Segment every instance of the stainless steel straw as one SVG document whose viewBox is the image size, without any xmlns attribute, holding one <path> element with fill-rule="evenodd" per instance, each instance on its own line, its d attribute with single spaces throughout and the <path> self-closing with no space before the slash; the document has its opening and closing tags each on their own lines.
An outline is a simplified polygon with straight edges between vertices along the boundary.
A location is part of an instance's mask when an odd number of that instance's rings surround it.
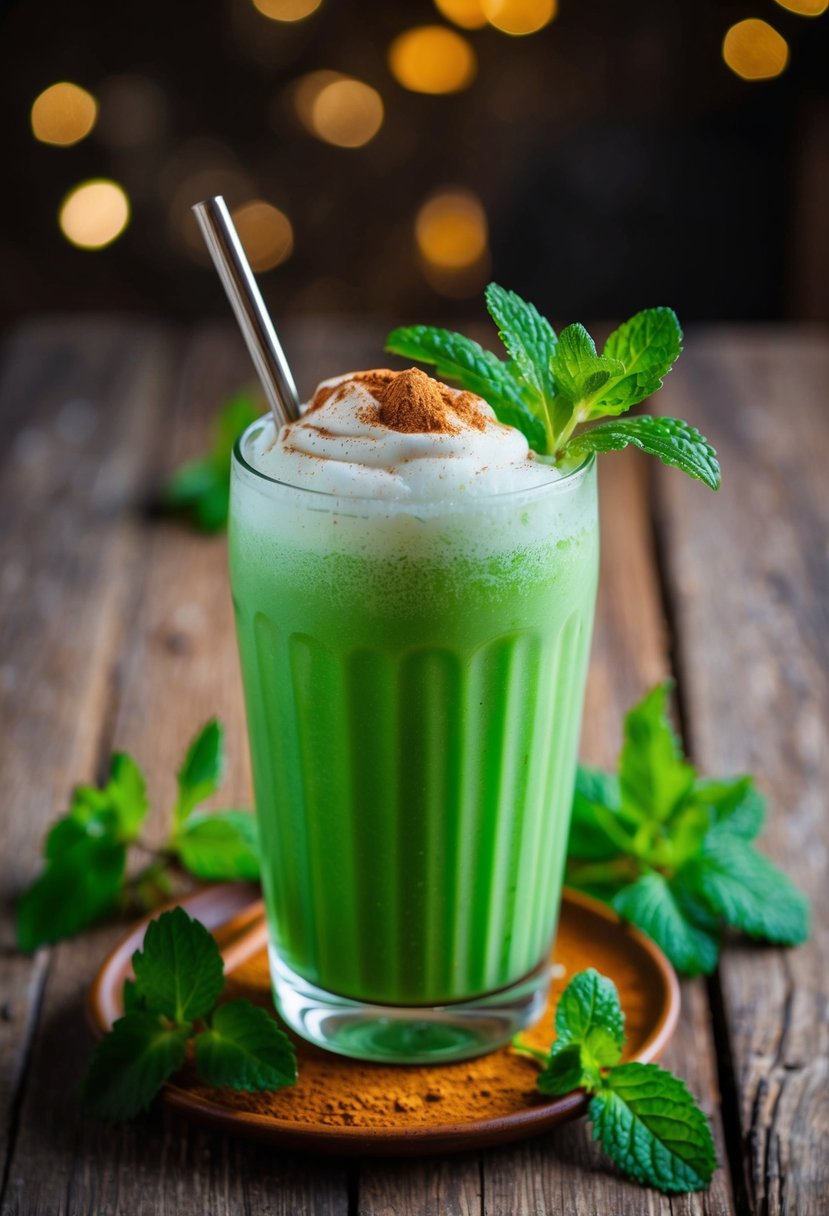
<svg viewBox="0 0 829 1216">
<path fill-rule="evenodd" d="M 299 417 L 298 395 L 291 371 L 251 269 L 224 199 L 218 196 L 196 203 L 192 208 L 209 252 L 224 287 L 278 426 Z"/>
</svg>

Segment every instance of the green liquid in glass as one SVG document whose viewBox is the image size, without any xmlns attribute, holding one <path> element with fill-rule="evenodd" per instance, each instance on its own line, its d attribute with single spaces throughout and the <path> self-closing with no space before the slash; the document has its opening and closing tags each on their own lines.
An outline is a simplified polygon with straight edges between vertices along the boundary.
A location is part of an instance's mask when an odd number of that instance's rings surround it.
<svg viewBox="0 0 829 1216">
<path fill-rule="evenodd" d="M 431 1005 L 462 1000 L 510 985 L 536 967 L 550 949 L 557 921 L 597 575 L 598 542 L 594 465 L 566 480 L 573 485 L 465 502 L 456 512 L 424 507 L 422 518 L 393 504 L 362 506 L 272 484 L 235 462 L 231 518 L 231 566 L 263 859 L 263 884 L 273 948 L 288 967 L 324 990 L 364 1001 L 408 1005 Z"/>
</svg>

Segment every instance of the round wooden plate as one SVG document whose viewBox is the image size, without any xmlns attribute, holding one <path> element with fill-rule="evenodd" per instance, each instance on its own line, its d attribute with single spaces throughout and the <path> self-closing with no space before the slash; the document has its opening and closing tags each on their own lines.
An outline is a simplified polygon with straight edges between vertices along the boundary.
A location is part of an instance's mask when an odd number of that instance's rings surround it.
<svg viewBox="0 0 829 1216">
<path fill-rule="evenodd" d="M 552 1100 L 534 1090 L 536 1069 L 531 1062 L 505 1048 L 475 1060 L 437 1066 L 373 1065 L 332 1055 L 296 1039 L 300 1078 L 296 1086 L 268 1095 L 209 1089 L 186 1069 L 163 1090 L 166 1103 L 203 1122 L 231 1133 L 272 1141 L 282 1147 L 337 1154 L 412 1155 L 463 1150 L 518 1140 L 585 1113 L 587 1101 L 581 1090 Z M 535 1046 L 546 1048 L 553 1039 L 553 1014 L 560 992 L 575 972 L 591 965 L 612 978 L 619 989 L 628 1035 L 626 1058 L 646 1062 L 660 1055 L 674 1030 L 680 1008 L 676 976 L 661 951 L 637 930 L 623 923 L 605 906 L 574 891 L 565 891 L 553 957 L 564 973 L 554 982 L 545 1015 L 525 1036 Z M 206 888 L 179 902 L 215 934 L 224 955 L 229 992 L 272 1008 L 262 908 L 252 887 L 239 883 Z M 104 961 L 89 993 L 89 1011 L 95 1031 L 103 1034 L 123 1012 L 122 988 L 151 917 L 136 924 Z M 446 1117 L 460 1093 L 476 1105 L 475 1118 Z M 404 1074 L 408 1083 L 404 1098 L 399 1087 Z"/>
</svg>

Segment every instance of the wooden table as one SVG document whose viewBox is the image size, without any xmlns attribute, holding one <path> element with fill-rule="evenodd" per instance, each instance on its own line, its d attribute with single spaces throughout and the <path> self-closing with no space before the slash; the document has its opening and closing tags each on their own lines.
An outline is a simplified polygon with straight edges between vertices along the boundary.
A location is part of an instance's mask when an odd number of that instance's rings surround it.
<svg viewBox="0 0 829 1216">
<path fill-rule="evenodd" d="M 138 321 L 61 318 L 23 325 L 4 344 L 0 384 L 2 543 L 2 733 L 2 951 L 0 955 L 0 1129 L 4 1213 L 268 1213 L 377 1216 L 676 1213 L 826 1213 L 829 1209 L 829 966 L 827 689 L 829 468 L 829 346 L 819 330 L 697 329 L 658 402 L 701 426 L 721 452 L 725 483 L 719 495 L 627 452 L 602 458 L 603 568 L 582 750 L 588 761 L 611 765 L 619 747 L 621 714 L 656 680 L 674 672 L 683 734 L 696 762 L 708 775 L 754 771 L 773 808 L 761 845 L 814 897 L 813 941 L 795 952 L 730 944 L 713 979 L 683 983 L 683 1013 L 665 1062 L 685 1076 L 713 1120 L 721 1164 L 709 1193 L 671 1200 L 621 1180 L 591 1145 L 584 1124 L 482 1155 L 403 1162 L 306 1159 L 218 1136 L 163 1112 L 113 1130 L 81 1117 L 76 1092 L 92 1042 L 83 1014 L 84 993 L 101 956 L 123 929 L 113 924 L 27 958 L 15 951 L 11 902 L 35 874 L 45 826 L 65 807 L 72 784 L 102 777 L 112 749 L 125 747 L 146 767 L 158 825 L 172 802 L 176 764 L 195 729 L 213 712 L 227 723 L 230 769 L 220 801 L 250 804 L 240 687 L 222 538 L 203 538 L 145 509 L 170 468 L 203 447 L 208 419 L 222 397 L 251 375 L 239 339 L 228 326 L 188 333 Z M 339 368 L 377 363 L 386 326 L 308 322 L 285 331 L 302 390 Z"/>
</svg>

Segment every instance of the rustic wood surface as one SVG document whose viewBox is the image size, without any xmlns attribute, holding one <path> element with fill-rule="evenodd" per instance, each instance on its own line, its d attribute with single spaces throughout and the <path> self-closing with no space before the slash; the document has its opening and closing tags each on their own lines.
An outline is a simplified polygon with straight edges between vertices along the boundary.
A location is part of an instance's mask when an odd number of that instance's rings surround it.
<svg viewBox="0 0 829 1216">
<path fill-rule="evenodd" d="M 671 1200 L 622 1180 L 601 1158 L 580 1123 L 513 1147 L 462 1156 L 403 1162 L 317 1160 L 223 1138 L 164 1113 L 112 1131 L 80 1115 L 76 1093 L 91 1043 L 83 1012 L 83 996 L 98 962 L 120 931 L 111 925 L 27 958 L 14 950 L 13 901 L 37 871 L 41 837 L 75 782 L 102 777 L 112 748 L 128 748 L 147 771 L 157 832 L 171 802 L 182 746 L 210 712 L 227 723 L 230 766 L 221 801 L 251 802 L 223 539 L 199 537 L 147 509 L 169 469 L 204 445 L 209 418 L 224 395 L 251 377 L 239 340 L 228 327 L 212 327 L 188 336 L 149 322 L 57 319 L 25 325 L 5 341 L 0 368 L 0 512 L 0 686 L 3 807 L 0 829 L 0 1118 L 2 1213 L 282 1213 L 294 1216 L 499 1216 L 826 1212 L 829 1193 L 829 920 L 827 916 L 827 673 L 829 428 L 825 418 L 829 344 L 820 332 L 716 330 L 694 333 L 658 404 L 703 426 L 722 453 L 726 484 L 718 496 L 626 452 L 602 458 L 603 567 L 582 749 L 585 760 L 609 765 L 618 749 L 621 714 L 657 678 L 676 675 L 680 721 L 696 761 L 709 773 L 755 771 L 773 806 L 763 845 L 813 897 L 814 934 L 808 946 L 790 952 L 730 943 L 715 978 L 683 984 L 683 1016 L 665 1062 L 685 1076 L 712 1118 L 722 1164 L 708 1193 Z M 302 390 L 333 369 L 375 364 L 385 327 L 312 322 L 285 331 Z"/>
</svg>

